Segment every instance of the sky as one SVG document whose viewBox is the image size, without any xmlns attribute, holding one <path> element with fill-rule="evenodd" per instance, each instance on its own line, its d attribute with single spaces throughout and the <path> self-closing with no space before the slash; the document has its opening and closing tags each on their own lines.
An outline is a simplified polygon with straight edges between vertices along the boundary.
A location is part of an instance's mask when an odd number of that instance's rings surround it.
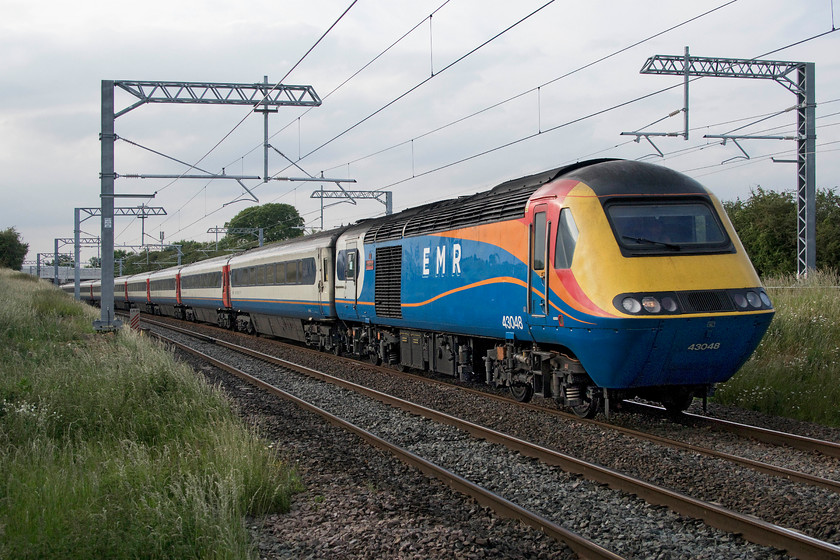
<svg viewBox="0 0 840 560">
<path fill-rule="evenodd" d="M 718 57 L 815 63 L 817 188 L 840 186 L 840 30 L 840 0 L 730 0 L 660 1 L 434 0 L 192 1 L 58 1 L 0 0 L 0 229 L 14 226 L 29 246 L 27 261 L 54 250 L 55 238 L 72 238 L 74 208 L 99 207 L 101 80 L 247 83 L 268 82 L 312 86 L 324 103 L 316 108 L 282 107 L 269 117 L 269 176 L 349 179 L 344 189 L 392 191 L 394 210 L 486 190 L 503 181 L 591 158 L 643 159 L 683 172 L 701 182 L 723 200 L 747 199 L 754 189 L 795 191 L 795 165 L 770 160 L 795 158 L 795 140 L 741 140 L 724 144 L 704 134 L 794 135 L 796 119 L 794 94 L 773 80 L 702 78 L 689 85 L 689 137 L 657 137 L 637 142 L 621 132 L 684 132 L 682 77 L 639 74 L 645 59 L 656 54 Z M 197 174 L 175 159 L 217 174 L 263 176 L 263 116 L 244 106 L 145 104 L 116 119 L 116 174 Z M 157 193 L 154 198 L 117 198 L 117 206 L 146 205 L 165 208 L 167 215 L 145 219 L 116 218 L 115 246 L 186 241 L 214 241 L 213 229 L 255 203 L 236 181 L 216 179 L 119 179 L 114 190 L 121 194 Z M 335 182 L 242 181 L 260 201 L 293 204 L 306 221 L 307 231 L 322 228 L 320 202 L 311 192 L 337 189 Z M 384 214 L 385 206 L 374 199 L 338 204 L 326 199 L 322 216 L 325 229 Z M 82 222 L 82 236 L 99 237 L 99 217 Z M 118 89 L 117 111 L 137 101 Z M 97 248 L 83 248 L 82 262 L 97 254 Z"/>
</svg>

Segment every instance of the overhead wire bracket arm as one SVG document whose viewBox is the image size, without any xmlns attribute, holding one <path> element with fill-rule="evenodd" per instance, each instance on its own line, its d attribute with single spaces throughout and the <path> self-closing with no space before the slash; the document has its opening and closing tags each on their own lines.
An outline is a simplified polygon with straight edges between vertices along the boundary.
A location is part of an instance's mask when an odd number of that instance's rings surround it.
<svg viewBox="0 0 840 560">
<path fill-rule="evenodd" d="M 205 104 L 249 105 L 262 108 L 284 106 L 321 106 L 321 101 L 312 86 L 257 83 L 215 83 L 193 82 L 137 81 L 113 81 L 114 86 L 130 94 L 139 100 L 132 105 L 114 114 L 116 118 L 146 103 L 180 103 Z"/>
</svg>

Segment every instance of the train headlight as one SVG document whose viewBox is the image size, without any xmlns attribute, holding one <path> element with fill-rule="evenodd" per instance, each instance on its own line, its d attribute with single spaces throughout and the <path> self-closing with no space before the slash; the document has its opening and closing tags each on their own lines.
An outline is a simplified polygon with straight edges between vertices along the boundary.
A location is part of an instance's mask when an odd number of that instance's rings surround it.
<svg viewBox="0 0 840 560">
<path fill-rule="evenodd" d="M 677 311 L 678 307 L 676 302 L 671 296 L 667 296 L 662 299 L 661 303 L 663 309 L 669 313 L 673 313 Z"/>
<path fill-rule="evenodd" d="M 762 302 L 768 308 L 772 306 L 771 302 L 769 298 L 766 293 L 762 291 L 759 295 Z"/>
<path fill-rule="evenodd" d="M 659 301 L 653 297 L 645 297 L 642 301 L 642 305 L 648 313 L 659 313 L 662 308 Z"/>
<path fill-rule="evenodd" d="M 642 308 L 641 303 L 636 299 L 631 297 L 627 297 L 622 300 L 622 308 L 629 313 L 635 314 L 640 312 Z"/>
<path fill-rule="evenodd" d="M 646 293 L 642 292 L 640 293 L 630 293 L 620 294 L 614 297 L 613 304 L 619 311 L 629 314 L 638 316 L 667 315 L 680 314 L 681 311 L 677 293 L 673 292 L 660 292 Z"/>
<path fill-rule="evenodd" d="M 746 298 L 743 294 L 739 293 L 732 293 L 732 297 L 735 304 L 738 308 L 742 309 L 746 308 L 748 304 Z"/>
<path fill-rule="evenodd" d="M 754 308 L 760 308 L 762 305 L 761 299 L 757 293 L 749 290 L 746 294 L 747 303 Z"/>
</svg>

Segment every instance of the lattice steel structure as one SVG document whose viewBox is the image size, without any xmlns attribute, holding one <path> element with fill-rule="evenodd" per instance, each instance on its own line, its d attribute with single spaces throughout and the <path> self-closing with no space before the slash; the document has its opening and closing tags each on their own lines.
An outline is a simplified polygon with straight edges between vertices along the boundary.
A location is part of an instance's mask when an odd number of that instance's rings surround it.
<svg viewBox="0 0 840 560">
<path fill-rule="evenodd" d="M 816 136 L 815 127 L 815 63 L 747 59 L 715 58 L 689 56 L 687 50 L 685 55 L 656 55 L 646 61 L 640 72 L 646 74 L 763 79 L 774 80 L 797 96 L 797 275 L 804 275 L 810 270 L 816 268 L 815 232 L 816 224 L 815 176 L 816 172 L 815 157 Z"/>
<path fill-rule="evenodd" d="M 214 227 L 208 229 L 206 233 L 212 233 L 216 234 L 216 249 L 218 252 L 218 234 L 221 233 L 226 234 L 228 233 L 236 235 L 243 234 L 257 235 L 259 247 L 264 246 L 264 228 L 236 228 Z"/>
<path fill-rule="evenodd" d="M 92 207 L 87 209 L 83 207 L 74 209 L 74 259 L 75 265 L 74 280 L 75 284 L 74 289 L 74 296 L 76 300 L 80 299 L 80 245 L 81 222 L 93 217 L 101 215 L 101 208 Z M 149 207 L 144 204 L 139 207 L 117 207 L 113 209 L 115 216 L 139 216 L 142 218 L 153 215 L 166 215 L 166 211 L 161 207 Z M 88 215 L 84 218 L 81 218 L 82 211 Z"/>
<path fill-rule="evenodd" d="M 93 324 L 97 330 L 110 330 L 119 327 L 121 323 L 113 319 L 114 261 L 113 255 L 114 245 L 113 221 L 114 217 L 114 197 L 114 183 L 116 178 L 114 162 L 115 119 L 146 103 L 207 104 L 220 105 L 248 105 L 266 110 L 271 107 L 288 106 L 319 106 L 322 102 L 311 86 L 306 86 L 260 83 L 224 83 L 102 80 L 101 85 L 101 228 L 102 252 L 101 318 Z M 139 99 L 135 103 L 115 113 L 115 91 L 116 87 Z"/>
<path fill-rule="evenodd" d="M 312 87 L 305 85 L 275 85 L 268 83 L 267 79 L 262 83 L 245 84 L 240 83 L 171 82 L 159 81 L 113 81 L 114 86 L 120 88 L 138 99 L 136 103 L 114 114 L 116 118 L 146 103 L 178 103 L 201 104 L 246 105 L 258 107 L 299 106 L 319 106 L 322 102 Z"/>
<path fill-rule="evenodd" d="M 316 198 L 321 199 L 321 210 L 320 218 L 322 231 L 324 226 L 323 209 L 324 211 L 323 199 L 343 199 L 343 202 L 349 202 L 355 205 L 355 199 L 374 199 L 385 205 L 387 215 L 393 214 L 392 192 L 388 191 L 369 191 L 347 190 L 340 187 L 342 190 L 318 190 L 311 193 L 310 198 Z"/>
<path fill-rule="evenodd" d="M 59 285 L 59 248 L 65 245 L 71 244 L 75 246 L 75 250 L 73 256 L 76 282 L 74 292 L 77 299 L 79 299 L 79 246 L 88 246 L 99 247 L 100 243 L 100 238 L 96 237 L 80 238 L 77 232 L 74 238 L 55 238 L 54 243 L 54 284 Z"/>
</svg>

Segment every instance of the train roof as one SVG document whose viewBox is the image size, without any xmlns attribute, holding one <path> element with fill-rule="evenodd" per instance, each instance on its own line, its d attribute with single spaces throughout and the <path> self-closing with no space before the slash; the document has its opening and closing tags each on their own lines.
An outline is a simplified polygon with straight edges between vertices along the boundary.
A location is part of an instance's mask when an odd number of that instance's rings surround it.
<svg viewBox="0 0 840 560">
<path fill-rule="evenodd" d="M 562 178 L 581 181 L 591 188 L 595 194 L 603 201 L 615 196 L 664 195 L 697 195 L 708 196 L 709 192 L 696 180 L 682 173 L 660 165 L 644 162 L 625 160 L 605 160 L 596 165 L 581 167 L 562 174 Z"/>
<path fill-rule="evenodd" d="M 231 265 L 245 261 L 258 260 L 263 257 L 267 257 L 272 256 L 277 253 L 289 254 L 297 250 L 305 251 L 310 249 L 334 245 L 335 241 L 349 226 L 343 226 L 338 228 L 297 237 L 269 244 L 240 253 L 231 257 Z"/>
<path fill-rule="evenodd" d="M 635 161 L 612 159 L 594 159 L 575 163 L 503 182 L 489 190 L 466 196 L 407 209 L 397 214 L 363 222 L 367 229 L 364 243 L 374 243 L 433 233 L 523 217 L 530 197 L 542 186 L 558 179 L 569 179 L 584 182 L 599 196 L 679 194 L 709 195 L 707 190 L 698 182 L 683 174 L 659 165 Z"/>
<path fill-rule="evenodd" d="M 405 237 L 432 233 L 523 217 L 527 201 L 535 191 L 544 185 L 568 173 L 611 160 L 599 159 L 581 162 L 506 181 L 487 191 L 407 209 L 400 213 L 366 222 L 369 228 L 365 236 L 365 243 L 371 243 L 399 239 Z"/>
</svg>

